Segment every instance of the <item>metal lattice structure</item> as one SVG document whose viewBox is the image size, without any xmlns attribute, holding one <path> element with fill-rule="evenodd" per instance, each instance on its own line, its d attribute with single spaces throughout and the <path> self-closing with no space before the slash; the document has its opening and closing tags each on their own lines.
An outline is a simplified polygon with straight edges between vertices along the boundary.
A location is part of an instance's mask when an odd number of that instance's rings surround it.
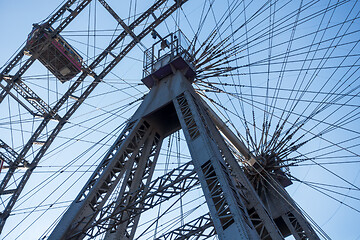
<svg viewBox="0 0 360 240">
<path fill-rule="evenodd" d="M 178 231 L 178 238 L 188 238 L 197 234 L 202 234 L 204 230 L 213 224 L 215 228 L 211 235 L 216 233 L 220 239 L 281 239 L 290 233 L 299 239 L 318 239 L 317 235 L 307 222 L 305 218 L 286 195 L 279 195 L 276 191 L 285 192 L 284 188 L 270 190 L 268 198 L 284 202 L 280 205 L 274 204 L 268 211 L 258 196 L 210 118 L 201 102 L 200 98 L 191 86 L 191 78 L 186 78 L 185 75 L 194 76 L 190 73 L 193 67 L 191 62 L 184 60 L 184 48 L 178 45 L 179 37 L 172 37 L 169 43 L 170 52 L 159 58 L 160 67 L 153 69 L 149 75 L 144 80 L 151 78 L 155 81 L 151 86 L 151 90 L 103 160 L 56 227 L 49 239 L 65 239 L 89 237 L 93 238 L 105 231 L 105 239 L 133 239 L 136 231 L 140 213 L 156 206 L 159 202 L 149 203 L 145 201 L 153 194 L 148 191 L 159 153 L 162 140 L 179 129 L 183 129 L 190 152 L 197 177 L 202 187 L 211 214 L 212 224 L 203 220 L 194 220 L 198 225 L 184 225 L 184 229 Z M 111 194 L 119 183 L 123 178 L 116 202 L 110 202 L 111 207 L 105 205 Z M 181 188 L 178 194 L 184 192 L 187 188 Z M 282 223 L 275 225 L 275 220 Z M 174 197 L 174 193 L 167 197 Z M 158 190 L 162 190 L 159 185 Z"/>
<path fill-rule="evenodd" d="M 204 1 L 201 14 L 192 12 L 192 2 L 187 0 L 157 0 L 150 4 L 129 3 L 129 16 L 124 19 L 123 6 L 115 1 L 67 0 L 46 19 L 35 24 L 24 45 L 0 70 L 0 103 L 6 107 L 10 137 L 0 137 L 1 182 L 0 191 L 2 206 L 0 217 L 0 231 L 5 230 L 4 238 L 11 236 L 20 223 L 10 230 L 6 228 L 18 211 L 25 211 L 25 220 L 35 212 L 42 211 L 34 222 L 60 204 L 59 210 L 41 235 L 43 239 L 211 239 L 331 239 L 292 197 L 290 188 L 298 181 L 358 213 L 358 208 L 349 199 L 357 201 L 359 188 L 354 179 L 341 176 L 318 159 L 326 156 L 327 163 L 336 158 L 350 158 L 353 165 L 360 154 L 357 144 L 352 144 L 360 135 L 353 125 L 358 117 L 358 26 L 358 3 L 329 1 L 326 7 L 316 2 L 302 3 L 294 10 L 298 3 L 270 1 L 262 5 L 233 1 L 222 3 Z M 295 177 L 291 168 L 311 162 L 335 178 L 334 184 L 316 183 Z M 37 175 L 49 160 L 50 168 L 60 161 L 60 167 L 54 174 L 44 178 Z M 53 188 L 34 208 L 24 207 L 29 199 Z M 130 82 L 119 77 L 120 72 L 136 72 L 137 79 L 142 74 L 142 81 Z M 77 19 L 88 20 L 86 35 L 78 29 Z M 344 19 L 336 14 L 345 8 L 348 13 Z M 315 80 L 319 75 L 328 80 L 322 85 Z M 320 19 L 318 27 L 311 26 L 312 19 Z M 85 128 L 84 132 L 71 131 L 75 127 Z M 303 33 L 301 27 L 318 30 Z M 101 110 L 103 114 L 91 115 L 95 110 Z M 104 106 L 106 98 L 115 101 Z M 344 202 L 332 195 L 344 196 Z M 82 145 L 71 144 L 77 141 L 84 141 Z M 197 30 L 191 27 L 198 20 Z M 327 30 L 336 35 L 327 37 Z M 318 143 L 319 147 L 311 148 L 312 143 Z M 336 192 L 332 188 L 349 190 Z M 299 75 L 291 79 L 293 71 Z M 58 180 L 58 187 L 50 184 Z M 121 82 L 127 87 L 115 86 Z M 31 229 L 31 223 L 23 232 Z M 105 29 L 112 24 L 113 30 Z M 208 31 L 204 38 L 203 28 Z M 267 83 L 261 82 L 264 75 Z"/>
</svg>

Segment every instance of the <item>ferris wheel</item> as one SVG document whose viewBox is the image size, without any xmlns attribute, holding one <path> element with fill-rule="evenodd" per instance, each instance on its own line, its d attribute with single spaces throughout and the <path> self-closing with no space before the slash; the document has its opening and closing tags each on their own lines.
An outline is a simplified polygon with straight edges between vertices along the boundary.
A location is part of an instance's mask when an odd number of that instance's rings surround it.
<svg viewBox="0 0 360 240">
<path fill-rule="evenodd" d="M 194 1 L 186 0 L 166 1 L 67 0 L 46 2 L 40 0 L 19 8 L 16 3 L 1 3 L 0 19 L 4 24 L 0 63 L 0 197 L 1 201 L 0 227 L 2 239 L 282 239 L 359 239 L 360 231 L 357 226 L 360 219 L 360 149 L 359 145 L 360 67 L 360 3 L 356 1 L 246 1 L 222 0 Z"/>
</svg>

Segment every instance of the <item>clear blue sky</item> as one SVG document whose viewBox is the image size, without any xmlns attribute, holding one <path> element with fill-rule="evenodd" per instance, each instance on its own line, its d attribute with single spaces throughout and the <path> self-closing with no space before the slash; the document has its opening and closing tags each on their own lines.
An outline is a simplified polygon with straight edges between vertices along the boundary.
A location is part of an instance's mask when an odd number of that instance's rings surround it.
<svg viewBox="0 0 360 240">
<path fill-rule="evenodd" d="M 225 121 L 239 132 L 246 142 L 246 126 L 251 127 L 249 131 L 255 142 L 259 143 L 264 117 L 271 121 L 270 136 L 274 135 L 276 125 L 285 121 L 284 129 L 300 127 L 293 137 L 297 144 L 305 142 L 297 151 L 287 157 L 300 162 L 296 166 L 290 166 L 290 173 L 303 183 L 296 182 L 287 189 L 297 202 L 332 239 L 360 239 L 360 186 L 359 109 L 360 104 L 359 89 L 360 24 L 359 20 L 360 4 L 356 1 L 313 1 L 301 3 L 297 1 L 270 1 L 266 4 L 252 1 L 209 0 L 199 1 L 190 0 L 181 9 L 156 29 L 162 37 L 180 27 L 189 39 L 200 29 L 197 48 L 205 41 L 213 29 L 217 29 L 215 44 L 230 35 L 227 48 L 236 47 L 231 63 L 219 66 L 239 67 L 229 73 L 230 77 L 208 78 L 194 86 L 205 94 L 216 103 L 213 107 Z M 143 45 L 136 46 L 119 65 L 110 73 L 72 117 L 32 175 L 3 231 L 2 238 L 7 239 L 37 239 L 47 234 L 47 230 L 76 195 L 88 178 L 99 160 L 119 132 L 118 126 L 131 116 L 140 102 L 132 103 L 149 90 L 141 84 L 143 51 L 155 42 L 150 36 L 142 40 Z M 31 0 L 8 1 L 0 0 L 0 53 L 1 68 L 25 41 L 34 24 L 47 18 L 62 1 Z M 99 2 L 94 1 L 61 34 L 83 57 L 85 64 L 89 65 L 93 60 L 121 30 L 114 19 L 105 11 Z M 0 105 L 0 137 L 19 152 L 42 119 L 33 118 L 11 98 L 7 97 Z M 24 81 L 51 106 L 55 103 L 71 84 L 61 84 L 37 61 L 24 75 Z M 127 24 L 149 7 L 153 1 L 112 1 L 108 2 Z M 177 137 L 164 141 L 156 176 L 160 175 L 178 164 L 176 155 Z M 183 212 L 191 211 L 190 200 L 201 197 L 200 191 L 194 191 L 184 202 Z M 189 221 L 206 210 L 201 199 L 193 202 L 200 210 L 184 220 Z M 190 161 L 185 142 L 181 139 L 181 162 Z M 165 226 L 174 215 L 179 215 L 181 211 L 177 210 L 159 221 L 159 225 Z M 142 218 L 143 223 L 160 213 L 157 209 Z M 92 79 L 88 77 L 75 95 L 80 95 Z M 43 141 L 55 125 L 51 123 L 42 136 Z M 31 160 L 38 148 L 34 146 L 26 156 Z M 214 93 L 214 88 L 209 88 L 209 82 L 224 92 Z M 73 102 L 69 101 L 61 111 L 62 115 Z M 100 65 L 95 71 L 100 72 L 104 66 Z M 2 180 L 6 169 L 0 175 Z M 166 7 L 174 2 L 169 0 Z M 110 56 L 104 63 L 111 61 Z M 120 47 L 113 54 L 120 52 Z M 1 199 L 6 203 L 6 196 Z M 21 176 L 21 172 L 14 177 Z"/>
</svg>

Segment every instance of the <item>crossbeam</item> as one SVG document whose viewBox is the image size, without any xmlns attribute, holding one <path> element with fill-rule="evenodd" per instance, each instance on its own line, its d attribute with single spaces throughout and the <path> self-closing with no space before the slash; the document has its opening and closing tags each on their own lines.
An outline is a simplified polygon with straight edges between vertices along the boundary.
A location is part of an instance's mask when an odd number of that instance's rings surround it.
<svg viewBox="0 0 360 240">
<path fill-rule="evenodd" d="M 203 239 L 209 238 L 215 235 L 215 231 L 211 218 L 209 214 L 205 214 L 189 222 L 178 228 L 172 230 L 164 234 L 157 238 L 155 239 L 158 240 L 168 240 L 183 239 L 196 238 L 194 239 L 205 238 Z"/>
<path fill-rule="evenodd" d="M 98 0 L 104 7 L 115 19 L 123 28 L 136 42 L 141 44 L 144 48 L 145 47 L 140 41 L 138 38 L 129 26 L 126 25 L 126 24 L 116 13 L 105 0 Z"/>
<path fill-rule="evenodd" d="M 9 165 L 12 165 L 14 161 L 18 156 L 18 153 L 2 140 L 0 138 L 0 149 L 4 149 L 5 151 L 5 153 L 0 152 L 1 155 L 0 156 L 2 156 L 4 161 Z"/>
<path fill-rule="evenodd" d="M 25 109 L 33 116 L 36 116 L 36 113 L 21 100 L 13 93 L 9 90 L 13 87 L 8 85 L 5 86 L 0 83 L 0 87 L 4 89 L 3 90 L 0 94 L 0 103 L 7 94 L 9 95 Z"/>
</svg>

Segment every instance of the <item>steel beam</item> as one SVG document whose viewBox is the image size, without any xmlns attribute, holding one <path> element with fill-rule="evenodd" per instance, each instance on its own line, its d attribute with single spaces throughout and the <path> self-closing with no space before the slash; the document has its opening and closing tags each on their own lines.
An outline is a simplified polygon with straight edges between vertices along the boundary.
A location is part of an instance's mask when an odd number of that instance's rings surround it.
<svg viewBox="0 0 360 240">
<path fill-rule="evenodd" d="M 241 154 L 248 162 L 249 165 L 254 165 L 257 161 L 251 152 L 245 145 L 229 128 L 221 119 L 211 108 L 205 101 L 201 99 L 205 109 L 218 129 L 220 130 L 227 139 Z"/>
<path fill-rule="evenodd" d="M 157 240 L 178 240 L 194 238 L 194 239 L 205 238 L 203 239 L 209 238 L 215 235 L 216 235 L 212 220 L 209 214 L 205 214 L 205 215 L 199 217 L 189 222 L 178 228 L 172 230 L 161 236 L 157 238 L 154 239 Z"/>
<path fill-rule="evenodd" d="M 180 95 L 173 101 L 187 142 L 194 166 L 197 172 L 210 212 L 217 234 L 220 239 L 260 239 L 253 226 L 248 215 L 244 204 L 236 188 L 230 172 L 214 139 L 217 137 L 207 126 L 212 123 L 204 118 L 202 107 L 194 98 L 195 90 L 187 91 Z"/>
<path fill-rule="evenodd" d="M 159 134 L 154 131 L 146 141 L 144 147 L 134 163 L 130 168 L 128 168 L 126 174 L 116 201 L 115 208 L 132 204 L 143 197 L 145 191 L 149 186 L 156 164 L 160 151 L 162 140 Z M 119 219 L 122 223 L 119 225 L 115 225 L 110 222 L 113 227 L 107 231 L 107 235 L 105 235 L 105 239 L 133 239 L 138 223 L 142 206 L 141 203 L 137 208 L 126 211 L 123 211 Z M 136 215 L 136 217 L 130 217 Z"/>
<path fill-rule="evenodd" d="M 0 151 L 1 156 L 3 157 L 5 162 L 10 166 L 14 163 L 14 161 L 18 156 L 19 154 L 7 144 L 4 141 L 0 139 L 0 149 L 4 149 L 5 151 L 5 153 L 1 153 Z"/>
<path fill-rule="evenodd" d="M 143 46 L 145 46 L 144 45 L 140 43 L 140 41 L 138 38 L 129 26 L 128 27 L 125 23 L 116 13 L 108 4 L 105 0 L 98 0 L 104 7 L 115 19 L 123 28 L 137 43 L 139 43 Z"/>
<path fill-rule="evenodd" d="M 220 150 L 223 158 L 232 175 L 236 184 L 237 191 L 239 192 L 248 214 L 251 221 L 261 239 L 275 239 L 279 240 L 283 239 L 281 232 L 272 218 L 268 210 L 262 202 L 259 196 L 258 196 L 250 182 L 241 168 L 238 161 L 234 157 L 220 133 L 220 130 L 228 139 L 230 138 L 236 149 L 240 148 L 239 153 L 244 154 L 243 157 L 248 161 L 250 166 L 252 166 L 251 161 L 256 162 L 255 158 L 249 150 L 245 146 L 228 128 L 221 120 L 204 102 L 197 94 L 193 97 L 203 104 L 203 118 L 207 121 L 207 125 L 217 146 Z"/>
<path fill-rule="evenodd" d="M 5 96 L 4 97 L 8 94 L 16 101 L 25 109 L 33 116 L 36 116 L 35 112 L 31 109 L 22 101 L 14 94 L 10 91 L 10 88 L 8 92 L 5 86 L 3 86 L 0 82 L 0 87 L 4 89 L 3 90 L 0 94 L 1 95 L 0 98 L 1 101 L 1 96 Z"/>
</svg>

